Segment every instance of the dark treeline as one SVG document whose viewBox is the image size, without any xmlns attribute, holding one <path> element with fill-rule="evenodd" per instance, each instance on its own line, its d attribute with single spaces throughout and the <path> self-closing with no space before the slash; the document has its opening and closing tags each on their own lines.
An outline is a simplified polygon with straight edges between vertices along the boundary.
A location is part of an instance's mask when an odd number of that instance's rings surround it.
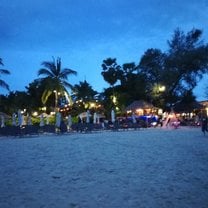
<svg viewBox="0 0 208 208">
<path fill-rule="evenodd" d="M 101 75 L 106 82 L 109 83 L 109 87 L 98 93 L 91 86 L 86 80 L 73 86 L 68 81 L 68 76 L 77 75 L 77 71 L 67 68 L 62 68 L 60 57 L 51 61 L 42 63 L 42 68 L 38 70 L 38 78 L 28 85 L 25 91 L 19 92 L 20 91 L 10 92 L 7 96 L 1 95 L 0 100 L 0 111 L 10 114 L 18 109 L 26 109 L 30 112 L 35 110 L 39 111 L 42 106 L 47 106 L 48 111 L 65 103 L 70 103 L 72 98 L 74 104 L 70 112 L 78 113 L 90 107 L 88 103 L 94 101 L 98 103 L 102 106 L 102 111 L 110 112 L 110 109 L 117 107 L 117 112 L 122 113 L 125 107 L 135 100 L 145 100 L 150 102 L 156 106 L 168 110 L 179 102 L 189 103 L 195 101 L 193 90 L 196 86 L 198 81 L 202 78 L 204 74 L 208 72 L 208 44 L 203 42 L 202 35 L 202 30 L 194 29 L 186 33 L 179 29 L 175 30 L 171 39 L 167 42 L 168 48 L 165 52 L 158 49 L 152 48 L 145 51 L 138 63 L 131 62 L 120 65 L 115 58 L 107 58 L 103 61 L 100 69 Z M 9 85 L 0 79 L 0 86 L 9 90 Z M 9 74 L 9 70 L 1 69 L 0 74 Z M 72 95 L 69 94 L 67 89 L 71 89 Z M 3 65 L 2 59 L 0 59 L 0 64 Z"/>
</svg>

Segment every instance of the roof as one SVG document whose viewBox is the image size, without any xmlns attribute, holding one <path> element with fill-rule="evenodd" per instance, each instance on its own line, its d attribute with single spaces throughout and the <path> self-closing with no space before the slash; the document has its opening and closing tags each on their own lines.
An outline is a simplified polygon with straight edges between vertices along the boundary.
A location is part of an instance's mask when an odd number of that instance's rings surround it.
<svg viewBox="0 0 208 208">
<path fill-rule="evenodd" d="M 205 107 L 208 107 L 208 100 L 203 100 L 205 101 L 199 101 L 199 103 Z"/>
<path fill-rule="evenodd" d="M 143 100 L 137 100 L 139 101 L 135 101 L 128 106 L 126 107 L 126 111 L 130 111 L 128 110 L 135 111 L 137 109 L 151 109 L 155 107 L 150 103 L 147 102 Z"/>
</svg>

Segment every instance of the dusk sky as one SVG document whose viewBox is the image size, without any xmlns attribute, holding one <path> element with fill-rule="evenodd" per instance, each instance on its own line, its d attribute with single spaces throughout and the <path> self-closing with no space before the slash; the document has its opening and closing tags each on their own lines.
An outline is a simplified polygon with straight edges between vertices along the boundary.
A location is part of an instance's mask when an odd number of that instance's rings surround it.
<svg viewBox="0 0 208 208">
<path fill-rule="evenodd" d="M 204 42 L 208 42 L 208 0 L 108 0 L 61 0 L 57 1 L 49 0 L 0 0 L 0 25 L 1 31 L 0 46 L 0 56 L 3 60 L 4 68 L 9 69 L 12 75 L 0 77 L 8 83 L 12 91 L 18 90 L 23 91 L 28 84 L 38 77 L 37 72 L 41 67 L 41 61 L 51 61 L 53 57 L 61 57 L 63 67 L 71 68 L 77 71 L 79 75 L 69 77 L 70 84 L 76 84 L 86 79 L 94 89 L 100 92 L 105 88 L 109 86 L 103 79 L 101 75 L 101 65 L 103 60 L 109 57 L 113 58 L 117 58 L 117 63 L 121 65 L 125 63 L 132 62 L 138 64 L 141 57 L 146 50 L 150 48 L 158 48 L 165 52 L 168 49 L 167 40 L 171 40 L 174 30 L 178 27 L 185 32 L 189 31 L 194 28 L 202 29 Z M 194 91 L 199 101 L 205 99 L 205 85 L 208 85 L 208 76 L 205 77 Z M 1 87 L 1 93 L 7 93 Z"/>
</svg>

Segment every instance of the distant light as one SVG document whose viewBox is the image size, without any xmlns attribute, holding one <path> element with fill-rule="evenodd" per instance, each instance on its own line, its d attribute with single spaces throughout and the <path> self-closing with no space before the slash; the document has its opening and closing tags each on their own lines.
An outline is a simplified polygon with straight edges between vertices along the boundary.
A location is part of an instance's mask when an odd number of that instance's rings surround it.
<svg viewBox="0 0 208 208">
<path fill-rule="evenodd" d="M 42 107 L 42 109 L 40 110 L 46 111 L 46 107 Z"/>
<path fill-rule="evenodd" d="M 113 97 L 113 103 L 115 104 L 117 101 L 117 99 L 114 95 Z"/>
<path fill-rule="evenodd" d="M 34 113 L 31 115 L 36 116 L 38 115 L 38 112 L 32 112 Z"/>
<path fill-rule="evenodd" d="M 162 115 L 163 111 L 162 109 L 159 109 L 158 112 L 159 115 Z"/>
<path fill-rule="evenodd" d="M 166 86 L 159 86 L 159 92 L 164 92 L 166 88 L 164 87 Z"/>
<path fill-rule="evenodd" d="M 95 107 L 95 103 L 90 103 L 90 108 L 94 108 Z"/>
</svg>

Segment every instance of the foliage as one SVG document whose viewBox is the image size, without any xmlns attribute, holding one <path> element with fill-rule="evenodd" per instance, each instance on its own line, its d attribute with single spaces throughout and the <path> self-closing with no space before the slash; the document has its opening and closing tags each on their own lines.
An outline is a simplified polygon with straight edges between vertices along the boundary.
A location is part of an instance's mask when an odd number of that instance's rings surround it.
<svg viewBox="0 0 208 208">
<path fill-rule="evenodd" d="M 197 29 L 193 29 L 186 34 L 178 28 L 175 32 L 171 41 L 168 41 L 169 49 L 168 54 L 167 52 L 166 67 L 167 71 L 174 72 L 174 80 L 172 77 L 172 84 L 170 87 L 170 93 L 174 92 L 178 95 L 182 94 L 184 91 L 191 90 L 195 87 L 199 79 L 201 79 L 204 73 L 208 72 L 208 45 L 204 45 L 201 39 L 202 31 Z"/>
<path fill-rule="evenodd" d="M 120 93 L 123 94 L 123 102 L 121 102 L 125 105 L 127 105 L 129 104 L 135 100 L 143 99 L 146 98 L 145 92 L 146 86 L 146 82 L 145 78 L 143 74 L 139 72 L 134 62 L 130 63 L 126 63 L 122 65 L 122 75 L 121 80 Z M 124 97 L 126 98 L 124 101 Z"/>
<path fill-rule="evenodd" d="M 38 70 L 38 76 L 44 76 L 44 78 L 40 79 L 45 83 L 45 87 L 46 87 L 42 95 L 42 102 L 45 104 L 50 96 L 52 95 L 54 91 L 62 93 L 67 92 L 67 88 L 73 89 L 73 87 L 68 81 L 68 76 L 73 75 L 77 75 L 77 72 L 71 69 L 67 68 L 62 68 L 61 63 L 61 58 L 58 57 L 55 61 L 54 57 L 52 62 L 48 61 L 46 61 L 42 62 L 42 66 L 45 67 Z M 57 96 L 56 98 L 56 103 L 57 101 Z"/>
<path fill-rule="evenodd" d="M 130 62 L 132 63 L 124 63 L 121 68 L 120 66 L 119 68 L 119 72 L 117 75 L 117 81 L 120 81 L 120 86 L 119 84 L 113 87 L 105 89 L 103 94 L 104 98 L 103 104 L 105 109 L 107 109 L 107 111 L 111 110 L 111 108 L 113 108 L 117 107 L 117 112 L 119 112 L 122 114 L 126 106 L 135 100 L 147 98 L 146 97 L 145 91 L 146 87 L 146 81 L 144 76 L 141 72 L 140 74 L 137 68 L 135 62 Z M 112 96 L 116 98 L 117 102 L 115 103 L 113 102 L 112 97 Z"/>
<path fill-rule="evenodd" d="M 116 85 L 115 84 L 119 79 L 122 73 L 120 69 L 120 67 L 117 63 L 115 58 L 108 58 L 104 60 L 103 61 L 103 62 L 101 66 L 102 66 L 102 70 L 101 74 L 106 82 L 107 82 L 112 86 Z"/>
<path fill-rule="evenodd" d="M 9 92 L 9 86 L 4 80 L 0 79 L 0 87 L 7 89 Z M 0 78 L 2 73 L 2 75 L 9 75 L 10 73 L 10 71 L 6 69 L 0 69 Z M 3 66 L 4 66 L 2 59 L 0 57 L 0 65 Z"/>
<path fill-rule="evenodd" d="M 54 106 L 54 100 L 55 96 L 52 94 L 48 99 L 44 106 L 43 105 L 41 98 L 46 88 L 47 82 L 46 84 L 45 80 L 40 79 L 36 79 L 26 87 L 27 93 L 30 97 L 30 104 L 29 109 L 32 109 L 36 111 L 39 111 L 40 108 L 45 107 L 46 107 L 47 111 L 45 112 L 48 113 L 53 110 Z"/>
<path fill-rule="evenodd" d="M 18 111 L 18 109 L 28 109 L 28 106 L 30 106 L 30 98 L 26 92 L 20 91 L 16 91 L 14 92 L 10 92 L 9 95 L 5 96 L 2 97 L 3 111 L 11 115 L 13 113 Z"/>
<path fill-rule="evenodd" d="M 79 84 L 76 84 L 73 89 L 74 95 L 75 100 L 82 100 L 84 102 L 88 102 L 94 100 L 94 96 L 99 93 L 97 91 L 93 90 L 92 86 L 90 86 L 90 85 L 86 80 L 83 82 L 79 82 Z"/>
<path fill-rule="evenodd" d="M 146 76 L 147 83 L 147 91 L 152 98 L 153 102 L 157 102 L 158 95 L 154 95 L 154 87 L 164 85 L 166 89 L 164 93 L 160 93 L 160 100 L 163 100 L 163 108 L 165 103 L 170 106 L 175 103 L 179 101 L 184 95 L 188 91 L 193 90 L 197 83 L 208 70 L 208 45 L 203 44 L 203 41 L 201 41 L 201 37 L 202 31 L 197 29 L 193 29 L 185 35 L 182 30 L 177 29 L 174 33 L 172 40 L 168 41 L 169 50 L 165 53 L 163 53 L 158 49 L 148 49 L 142 57 L 138 67 L 141 72 Z"/>
<path fill-rule="evenodd" d="M 174 111 L 179 112 L 185 112 L 189 113 L 194 111 L 192 110 L 200 109 L 202 106 L 198 103 L 196 101 L 196 97 L 194 96 L 192 91 L 191 90 L 186 92 L 185 92 L 183 96 L 182 95 L 182 99 L 176 103 L 173 107 Z"/>
</svg>

